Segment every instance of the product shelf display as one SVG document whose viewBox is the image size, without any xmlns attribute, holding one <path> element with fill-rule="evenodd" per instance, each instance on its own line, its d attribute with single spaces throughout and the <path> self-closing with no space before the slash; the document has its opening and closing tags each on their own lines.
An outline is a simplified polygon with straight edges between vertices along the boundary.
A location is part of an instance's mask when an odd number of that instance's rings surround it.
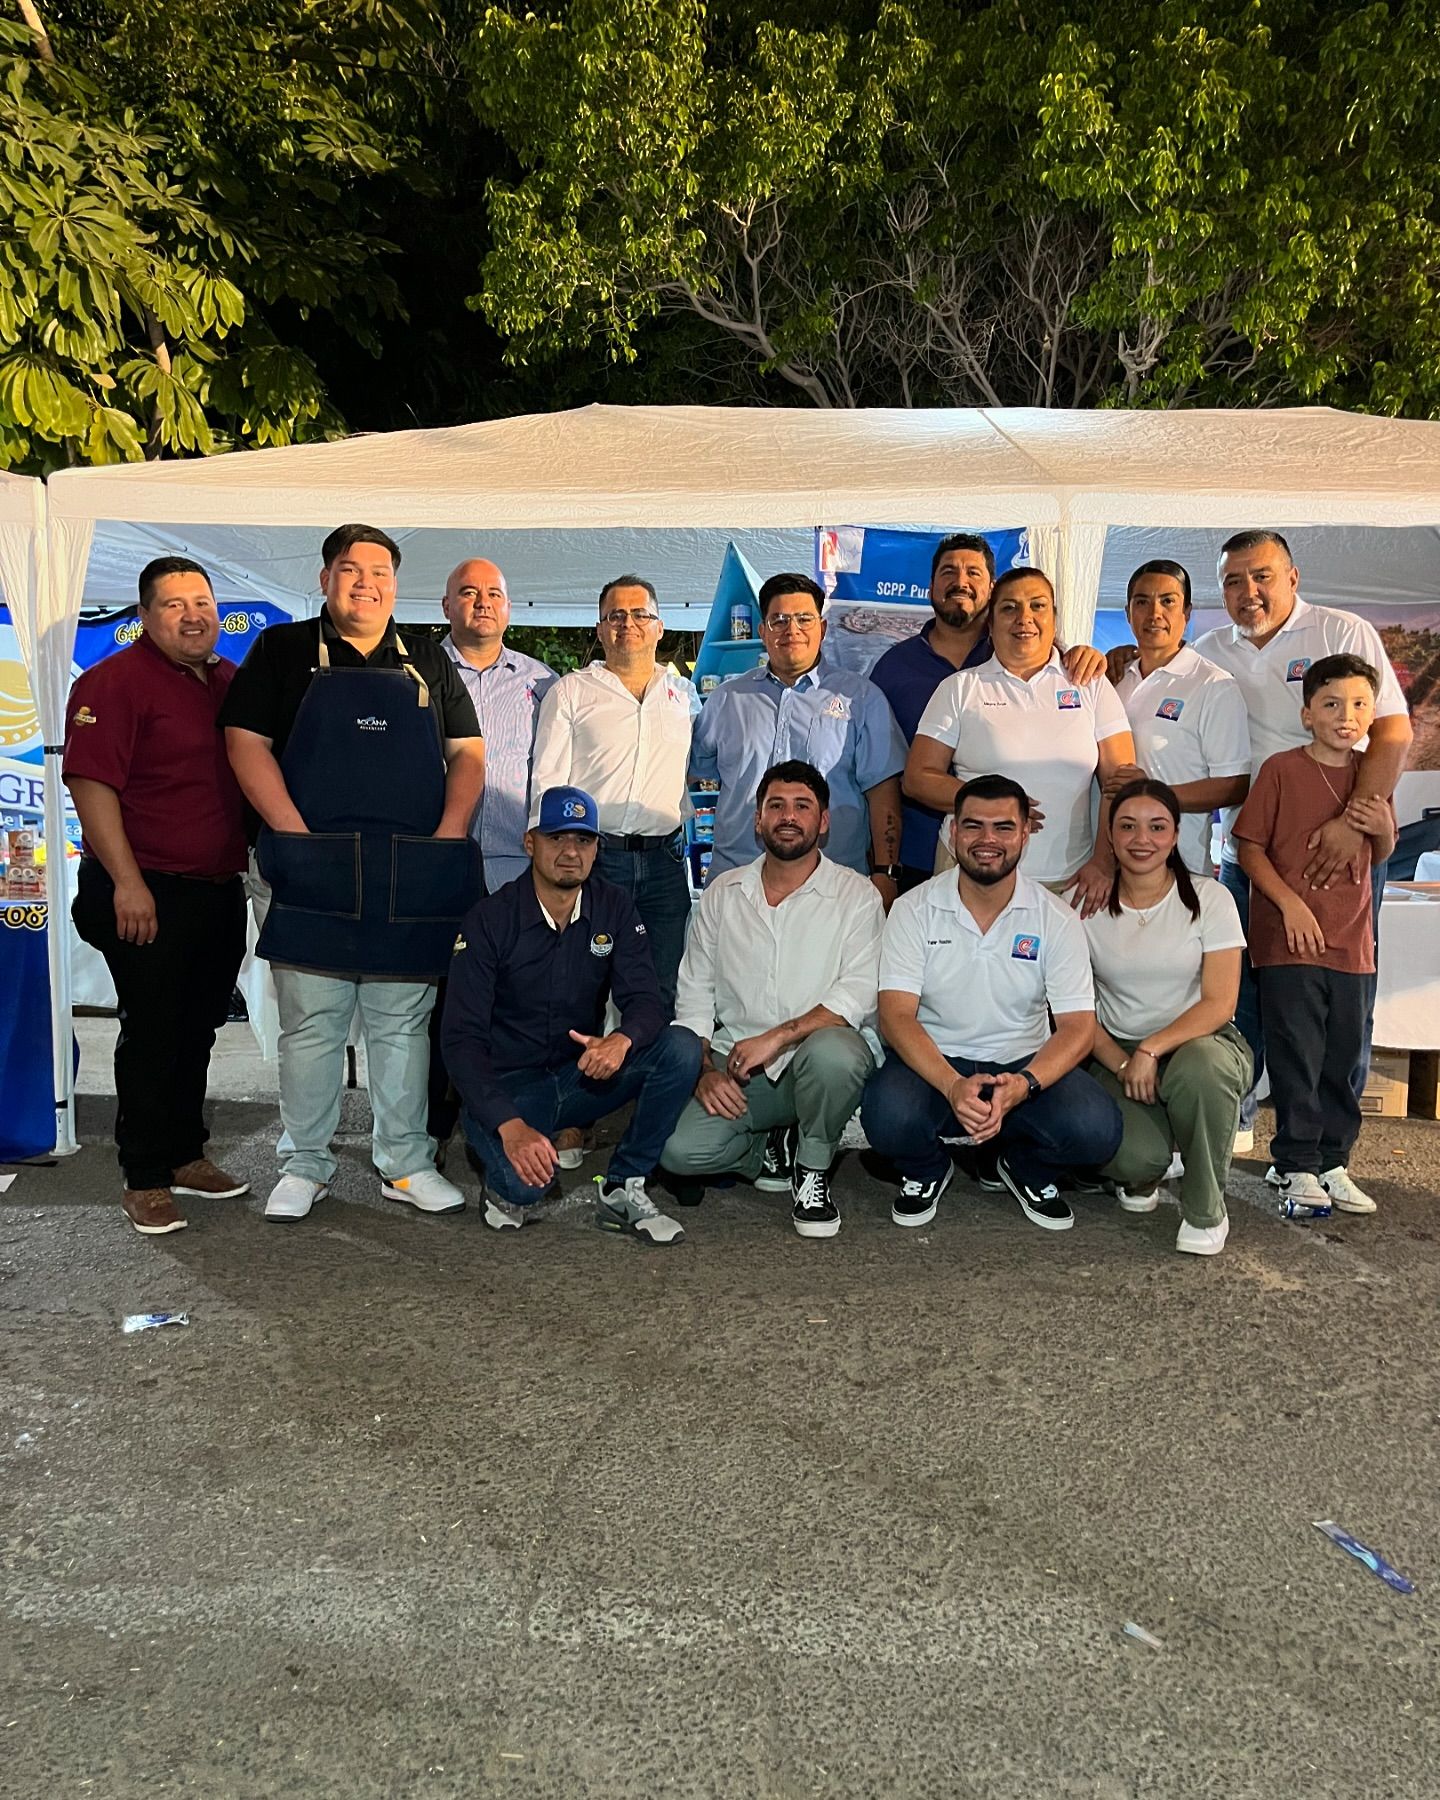
<svg viewBox="0 0 1440 1800">
<path fill-rule="evenodd" d="M 765 659 L 759 636 L 758 591 L 761 579 L 732 542 L 727 548 L 707 625 L 692 673 L 703 704 L 722 682 L 759 666 Z M 686 821 L 687 869 L 692 895 L 698 896 L 706 881 L 713 844 L 718 781 L 701 781 L 690 783 L 691 814 Z"/>
</svg>

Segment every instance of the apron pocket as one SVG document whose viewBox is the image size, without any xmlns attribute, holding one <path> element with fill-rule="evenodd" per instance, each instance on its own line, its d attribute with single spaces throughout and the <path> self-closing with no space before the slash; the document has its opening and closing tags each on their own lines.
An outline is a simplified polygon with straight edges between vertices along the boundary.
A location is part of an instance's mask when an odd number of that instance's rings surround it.
<svg viewBox="0 0 1440 1800">
<path fill-rule="evenodd" d="M 458 922 L 480 896 L 480 884 L 477 845 L 471 840 L 396 835 L 391 840 L 390 922 L 398 924 Z"/>
<path fill-rule="evenodd" d="M 361 857 L 359 833 L 306 833 L 276 832 L 267 828 L 261 832 L 257 845 L 257 866 L 273 890 L 274 906 L 342 919 L 359 919 L 361 908 Z"/>
</svg>

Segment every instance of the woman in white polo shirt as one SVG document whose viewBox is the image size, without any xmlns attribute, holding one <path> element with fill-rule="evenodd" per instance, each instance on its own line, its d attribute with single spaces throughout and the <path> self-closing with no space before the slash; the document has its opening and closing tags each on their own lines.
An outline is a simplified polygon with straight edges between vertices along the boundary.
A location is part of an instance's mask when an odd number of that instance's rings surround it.
<svg viewBox="0 0 1440 1800">
<path fill-rule="evenodd" d="M 1180 804 L 1163 782 L 1140 778 L 1114 794 L 1109 829 L 1117 867 L 1109 903 L 1085 921 L 1095 983 L 1097 1026 L 1090 1071 L 1119 1103 L 1125 1124 L 1121 1148 L 1102 1173 L 1118 1185 L 1120 1207 L 1129 1212 L 1152 1212 L 1158 1205 L 1158 1187 L 1177 1147 L 1184 1161 L 1177 1251 L 1218 1255 L 1229 1231 L 1224 1196 L 1240 1102 L 1252 1079 L 1252 1057 L 1233 1021 L 1245 938 L 1234 901 L 1219 881 L 1190 875 L 1179 852 Z"/>
<path fill-rule="evenodd" d="M 1192 611 L 1191 580 L 1183 565 L 1160 558 L 1143 563 L 1130 575 L 1125 612 L 1139 651 L 1115 685 L 1130 720 L 1139 767 L 1119 770 L 1110 785 L 1111 793 L 1144 773 L 1170 785 L 1181 807 L 1180 854 L 1191 873 L 1212 874 L 1211 819 L 1216 809 L 1238 805 L 1248 792 L 1251 762 L 1249 726 L 1245 694 L 1237 681 L 1184 642 Z"/>
<path fill-rule="evenodd" d="M 984 663 L 945 678 L 927 705 L 907 760 L 902 787 L 907 797 L 946 813 L 964 782 L 982 773 L 1003 773 L 1023 784 L 1032 801 L 1031 834 L 1022 872 L 1056 891 L 1076 888 L 1075 900 L 1088 914 L 1108 899 L 1113 873 L 1107 844 L 1095 842 L 1091 819 L 1092 784 L 1098 772 L 1102 784 L 1119 768 L 1136 762 L 1133 738 L 1123 706 L 1107 681 L 1078 686 L 1067 674 L 1055 650 L 1056 613 L 1053 585 L 1039 569 L 1020 567 L 999 576 L 992 591 L 990 626 L 994 655 Z"/>
</svg>

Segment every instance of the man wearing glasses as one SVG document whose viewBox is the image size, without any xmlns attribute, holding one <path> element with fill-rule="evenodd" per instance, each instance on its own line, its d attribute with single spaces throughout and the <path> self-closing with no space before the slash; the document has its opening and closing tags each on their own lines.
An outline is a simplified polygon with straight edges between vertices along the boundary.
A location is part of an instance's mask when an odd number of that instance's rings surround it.
<svg viewBox="0 0 1440 1800">
<path fill-rule="evenodd" d="M 677 975 L 690 908 L 681 825 L 693 720 L 700 707 L 691 682 L 657 666 L 656 651 L 663 631 L 654 586 L 636 574 L 626 574 L 607 582 L 600 592 L 598 631 L 604 660 L 562 676 L 543 698 L 538 719 L 532 773 L 532 827 L 539 796 L 554 787 L 581 786 L 595 799 L 601 836 L 595 873 L 629 895 L 646 928 L 667 1019 L 673 1016 Z"/>
<path fill-rule="evenodd" d="M 820 662 L 826 627 L 821 615 L 823 591 L 810 577 L 791 573 L 771 576 L 759 590 L 761 633 L 769 664 L 725 682 L 708 700 L 695 731 L 690 770 L 694 778 L 720 780 L 710 878 L 753 862 L 760 849 L 755 832 L 755 795 L 765 771 L 778 763 L 800 760 L 817 769 L 829 782 L 829 834 L 823 850 L 830 860 L 871 878 L 887 910 L 898 894 L 901 811 L 900 775 L 906 761 L 906 745 L 886 697 L 867 678 Z"/>
</svg>

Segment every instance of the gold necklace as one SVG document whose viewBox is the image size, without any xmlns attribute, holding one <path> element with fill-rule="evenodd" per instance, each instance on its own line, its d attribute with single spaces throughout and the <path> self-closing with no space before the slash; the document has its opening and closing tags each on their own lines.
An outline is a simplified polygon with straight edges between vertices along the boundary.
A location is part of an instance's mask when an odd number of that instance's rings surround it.
<svg viewBox="0 0 1440 1800">
<path fill-rule="evenodd" d="M 1337 805 L 1344 809 L 1346 801 L 1334 786 L 1326 770 L 1326 766 L 1315 758 L 1311 756 L 1310 760 L 1319 772 Z"/>
<path fill-rule="evenodd" d="M 1126 908 L 1135 919 L 1141 930 L 1145 930 L 1156 914 L 1169 898 L 1174 886 L 1173 879 L 1159 900 L 1144 908 L 1131 905 Z M 1125 905 L 1125 898 L 1122 890 L 1122 905 Z"/>
</svg>

